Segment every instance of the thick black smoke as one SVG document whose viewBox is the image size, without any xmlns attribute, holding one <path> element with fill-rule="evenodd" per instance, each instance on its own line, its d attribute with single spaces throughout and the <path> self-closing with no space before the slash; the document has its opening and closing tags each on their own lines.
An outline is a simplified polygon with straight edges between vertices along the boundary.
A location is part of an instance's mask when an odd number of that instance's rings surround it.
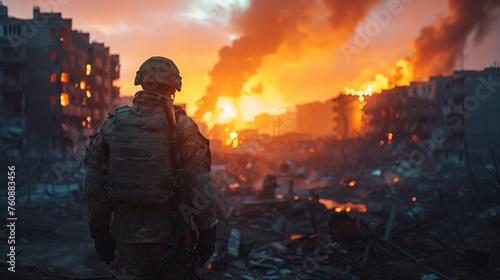
<svg viewBox="0 0 500 280">
<path fill-rule="evenodd" d="M 500 7 L 500 1 L 496 0 L 449 0 L 450 15 L 442 19 L 436 24 L 423 27 L 414 43 L 414 51 L 411 58 L 415 68 L 415 77 L 423 78 L 435 73 L 440 72 L 444 74 L 450 74 L 461 57 L 468 38 L 473 33 L 475 43 L 481 42 L 484 37 L 488 32 L 491 24 L 496 17 L 495 14 Z"/>
<path fill-rule="evenodd" d="M 326 33 L 319 35 L 330 37 L 335 43 L 348 39 L 353 33 L 357 25 L 366 15 L 372 6 L 382 0 L 353 0 L 349 1 L 335 0 L 252 0 L 248 9 L 238 14 L 233 14 L 232 23 L 240 37 L 233 41 L 231 45 L 225 46 L 219 51 L 219 60 L 209 73 L 210 82 L 203 97 L 197 101 L 198 109 L 194 117 L 200 120 L 206 112 L 214 111 L 219 96 L 237 97 L 241 95 L 243 85 L 252 75 L 256 74 L 266 56 L 277 53 L 278 49 L 284 44 L 291 45 L 291 49 L 299 47 L 308 47 L 308 32 L 315 29 L 306 26 L 316 26 L 319 14 L 324 13 L 328 15 L 323 19 L 330 27 Z"/>
</svg>

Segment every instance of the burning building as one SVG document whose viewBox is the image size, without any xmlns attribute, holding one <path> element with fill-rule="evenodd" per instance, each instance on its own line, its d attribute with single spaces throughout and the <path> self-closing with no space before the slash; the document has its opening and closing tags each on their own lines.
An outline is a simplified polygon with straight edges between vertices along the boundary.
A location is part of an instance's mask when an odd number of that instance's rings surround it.
<svg viewBox="0 0 500 280">
<path fill-rule="evenodd" d="M 33 8 L 33 19 L 21 19 L 9 17 L 7 7 L 0 4 L 0 44 L 1 48 L 0 73 L 0 102 L 2 110 L 0 115 L 2 155 L 7 157 L 38 158 L 42 155 L 60 157 L 68 150 L 75 151 L 79 142 L 87 140 L 87 136 L 93 133 L 104 119 L 119 96 L 119 89 L 112 84 L 119 76 L 119 55 L 110 55 L 109 50 L 103 43 L 89 42 L 89 34 L 72 29 L 72 19 L 62 18 L 61 13 L 42 13 L 38 7 Z"/>
<path fill-rule="evenodd" d="M 339 140 L 344 139 L 361 137 L 364 133 L 363 129 L 364 129 L 363 125 L 364 117 L 362 107 L 365 101 L 363 96 L 347 95 L 342 93 L 332 100 L 332 105 L 330 108 L 333 112 L 333 126 L 334 134 Z"/>
<path fill-rule="evenodd" d="M 389 145 L 408 147 L 413 151 L 419 150 L 424 157 L 435 157 L 444 162 L 449 162 L 460 165 L 470 164 L 484 170 L 488 163 L 492 166 L 499 156 L 494 151 L 499 149 L 500 137 L 498 126 L 493 125 L 500 121 L 500 116 L 496 108 L 500 102 L 495 92 L 499 91 L 500 67 L 492 67 L 479 71 L 454 71 L 453 75 L 430 77 L 428 81 L 411 82 L 409 86 L 400 86 L 385 90 L 378 94 L 366 97 L 367 104 L 363 109 L 366 115 L 365 131 L 367 139 L 373 144 L 382 146 Z"/>
<path fill-rule="evenodd" d="M 296 107 L 296 113 L 297 131 L 301 133 L 308 133 L 315 137 L 324 136 L 333 134 L 332 127 L 333 129 L 333 124 L 334 112 L 332 111 L 333 101 L 329 100 L 325 102 L 316 102 L 298 105 Z M 320 116 L 325 121 L 317 121 Z"/>
</svg>

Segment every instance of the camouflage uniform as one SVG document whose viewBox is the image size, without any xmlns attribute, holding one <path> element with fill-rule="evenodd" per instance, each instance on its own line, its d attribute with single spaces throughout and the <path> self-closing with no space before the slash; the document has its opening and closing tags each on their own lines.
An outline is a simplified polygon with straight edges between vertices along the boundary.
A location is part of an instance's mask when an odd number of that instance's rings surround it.
<svg viewBox="0 0 500 280">
<path fill-rule="evenodd" d="M 149 279 L 154 275 L 161 275 L 162 279 L 183 279 L 182 253 L 172 251 L 167 245 L 171 238 L 173 230 L 180 220 L 180 215 L 175 215 L 178 203 L 177 196 L 162 204 L 143 204 L 129 203 L 122 201 L 114 201 L 114 210 L 102 204 L 107 178 L 107 165 L 110 157 L 109 152 L 110 135 L 114 128 L 116 120 L 120 117 L 120 110 L 131 110 L 140 116 L 151 116 L 165 119 L 165 115 L 156 92 L 140 91 L 135 96 L 132 107 L 117 107 L 117 113 L 108 117 L 101 126 L 99 133 L 91 137 L 85 157 L 86 171 L 83 195 L 87 203 L 89 211 L 89 222 L 102 225 L 110 225 L 111 233 L 117 244 L 117 257 L 113 264 L 112 271 L 114 276 L 119 279 Z M 209 140 L 202 135 L 196 123 L 188 117 L 180 106 L 174 106 L 177 120 L 176 133 L 181 156 L 185 171 L 189 195 L 195 210 L 192 217 L 199 230 L 209 229 L 217 223 L 214 208 L 214 192 L 213 185 L 208 174 L 211 167 L 211 152 L 209 146 Z"/>
</svg>

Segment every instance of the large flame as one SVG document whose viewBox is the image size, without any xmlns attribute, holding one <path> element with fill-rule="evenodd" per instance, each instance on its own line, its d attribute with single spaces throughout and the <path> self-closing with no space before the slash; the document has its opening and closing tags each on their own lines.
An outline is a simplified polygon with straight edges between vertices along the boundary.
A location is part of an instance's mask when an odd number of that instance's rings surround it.
<svg viewBox="0 0 500 280">
<path fill-rule="evenodd" d="M 224 125 L 224 132 L 215 132 L 212 136 L 225 140 L 224 142 L 227 147 L 237 148 L 242 142 L 239 136 L 239 131 L 246 129 L 255 129 L 254 121 L 256 116 L 263 114 L 268 114 L 272 116 L 281 115 L 287 112 L 285 104 L 277 94 L 263 94 L 261 95 L 243 95 L 239 97 L 231 97 L 219 96 L 214 110 L 206 112 L 203 117 L 203 121 L 210 129 L 217 125 Z"/>
<path fill-rule="evenodd" d="M 396 67 L 390 70 L 390 75 L 386 76 L 382 74 L 376 74 L 373 80 L 365 82 L 361 85 L 360 89 L 357 90 L 353 88 L 345 87 L 344 90 L 347 95 L 370 96 L 375 93 L 381 93 L 382 90 L 389 89 L 395 86 L 400 86 L 409 85 L 413 78 L 413 65 L 409 60 L 401 59 L 396 62 Z"/>
<path fill-rule="evenodd" d="M 229 137 L 226 141 L 226 146 L 230 146 L 234 148 L 238 147 L 239 144 L 238 133 L 233 131 L 229 133 Z"/>
<path fill-rule="evenodd" d="M 413 78 L 413 65 L 408 59 L 401 59 L 396 62 L 396 66 L 390 70 L 388 77 L 382 74 L 376 74 L 373 80 L 364 82 L 359 89 L 357 89 L 346 87 L 344 89 L 346 95 L 358 96 L 359 98 L 358 110 L 351 111 L 348 117 L 350 121 L 350 127 L 355 131 L 362 135 L 363 128 L 366 119 L 366 115 L 363 109 L 367 103 L 365 96 L 370 96 L 374 94 L 380 94 L 384 90 L 392 88 L 396 86 L 402 86 L 409 85 Z"/>
<path fill-rule="evenodd" d="M 239 97 L 231 97 L 219 96 L 214 110 L 204 113 L 203 120 L 209 127 L 213 127 L 216 124 L 231 124 L 232 129 L 244 129 L 248 122 L 252 122 L 256 116 L 266 113 L 273 115 L 278 115 L 286 113 L 286 105 L 277 94 L 269 94 L 265 95 L 243 95 Z"/>
</svg>

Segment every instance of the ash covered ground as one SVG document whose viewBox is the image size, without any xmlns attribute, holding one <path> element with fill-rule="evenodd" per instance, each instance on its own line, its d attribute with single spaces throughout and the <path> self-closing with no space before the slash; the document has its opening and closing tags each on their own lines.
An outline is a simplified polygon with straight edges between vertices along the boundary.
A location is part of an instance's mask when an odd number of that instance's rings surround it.
<svg viewBox="0 0 500 280">
<path fill-rule="evenodd" d="M 404 152 L 393 148 L 361 149 L 361 143 L 344 143 L 341 152 L 337 142 L 323 141 L 312 150 L 299 148 L 291 152 L 286 146 L 270 151 L 224 153 L 215 151 L 212 174 L 217 194 L 217 214 L 220 221 L 215 253 L 204 268 L 205 279 L 500 279 L 500 183 L 494 166 L 488 176 L 472 176 L 466 165 L 440 162 L 429 157 L 418 165 L 405 163 L 400 155 Z M 16 273 L 8 272 L 7 257 L 4 253 L 0 279 L 110 279 L 109 266 L 99 261 L 88 233 L 86 207 L 80 196 L 83 165 L 67 166 L 67 172 L 54 174 L 53 167 L 65 162 L 47 162 L 43 160 L 36 162 L 19 161 L 15 163 L 18 171 L 16 205 Z M 273 197 L 265 197 L 260 193 L 264 177 L 271 171 L 277 175 L 278 185 Z M 8 228 L 4 226 L 1 231 L 3 252 L 7 251 Z"/>
</svg>

